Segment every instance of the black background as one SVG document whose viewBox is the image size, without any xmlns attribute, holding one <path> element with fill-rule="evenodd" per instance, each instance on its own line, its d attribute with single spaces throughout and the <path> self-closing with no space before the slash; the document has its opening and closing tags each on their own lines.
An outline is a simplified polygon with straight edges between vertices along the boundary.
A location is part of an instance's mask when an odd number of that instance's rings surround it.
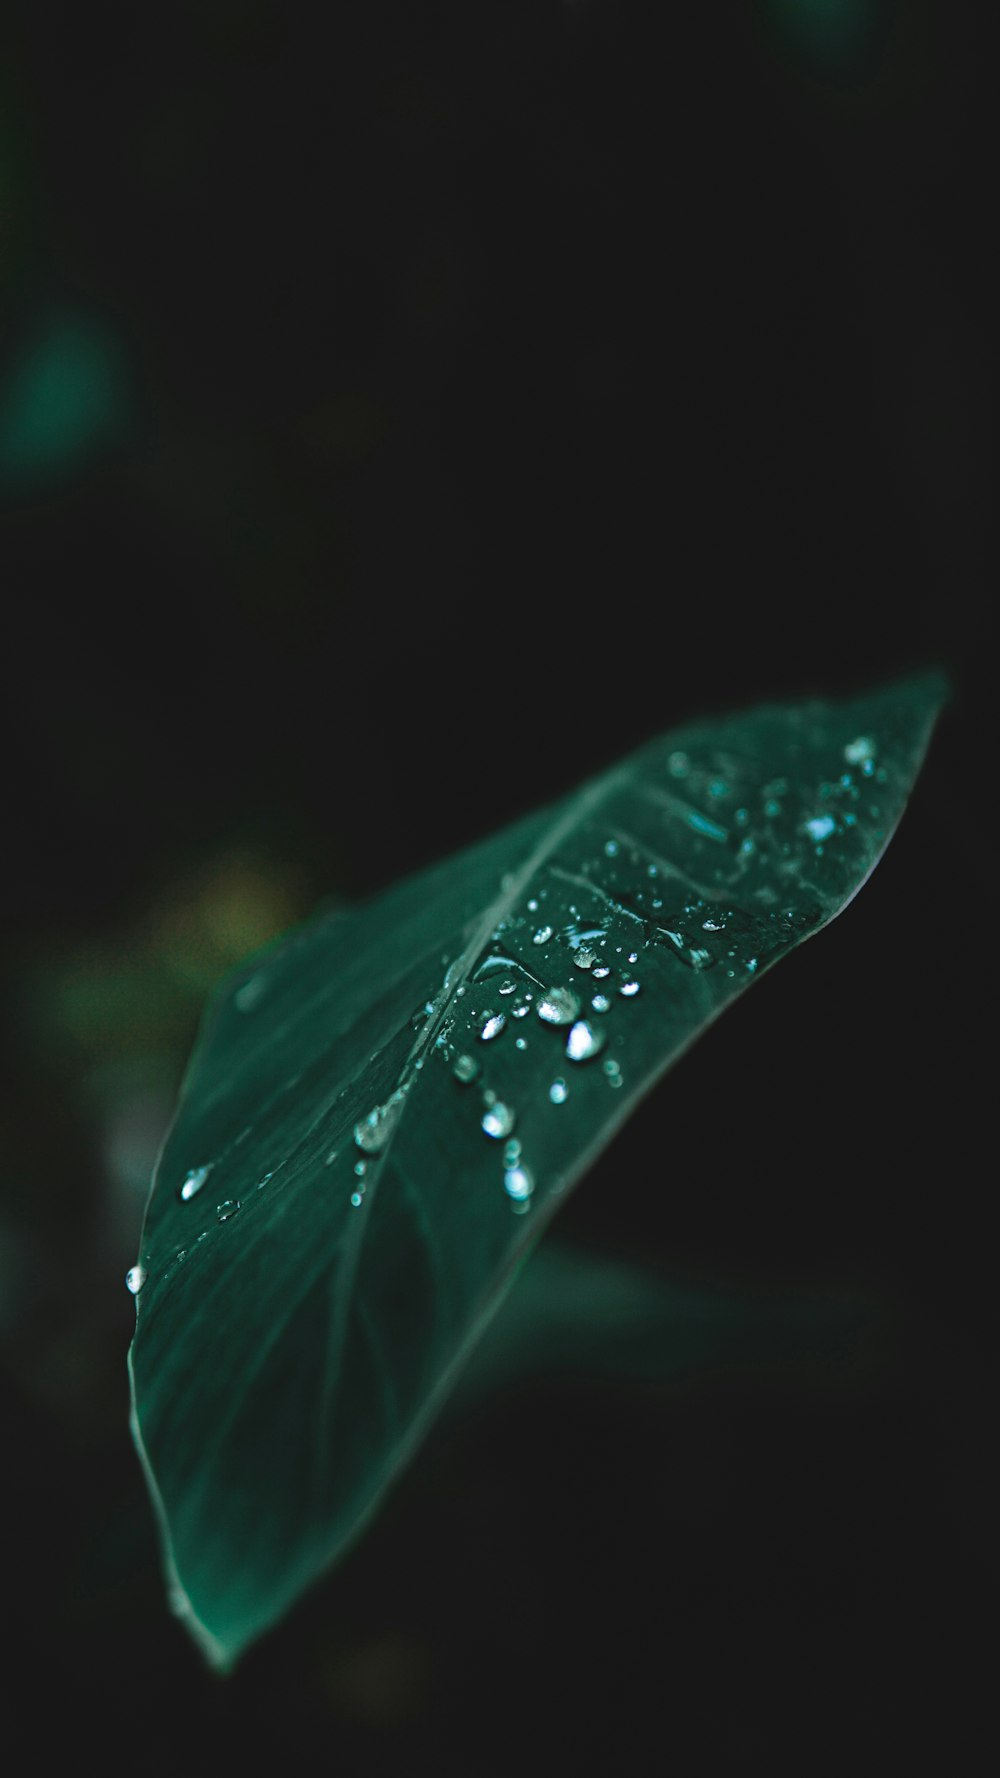
<svg viewBox="0 0 1000 1778">
<path fill-rule="evenodd" d="M 323 1758 L 343 1771 L 494 1773 L 584 1766 L 881 1770 L 928 1748 L 959 1763 L 981 1745 L 985 1654 L 976 1618 L 995 1599 L 997 1551 L 988 1479 L 992 1286 L 975 1118 L 988 1087 L 967 1032 L 984 991 L 992 913 L 981 861 L 988 826 L 986 394 L 992 358 L 977 15 L 967 6 L 790 0 L 670 9 L 596 1 L 343 6 L 197 0 L 134 7 L 36 0 L 14 9 L 2 70 L 4 193 L 0 389 L 49 315 L 80 314 L 115 340 L 128 392 L 117 433 L 3 488 L 6 1078 L 4 1490 L 7 1680 L 38 1745 L 68 1754 L 95 1743 L 164 1774 L 215 1760 Z M 564 1210 L 565 1233 L 718 1286 L 857 1290 L 878 1304 L 877 1334 L 842 1366 L 722 1363 L 680 1387 L 538 1382 L 436 1435 L 356 1553 L 224 1686 L 208 1677 L 165 1612 L 145 1499 L 125 1428 L 130 1304 L 117 1279 L 134 1254 L 142 1194 L 114 1195 L 92 1098 L 94 1052 L 62 1027 L 50 984 L 84 955 L 101 1023 L 125 960 L 141 999 L 150 914 L 236 868 L 238 891 L 295 917 L 321 895 L 357 896 L 496 826 L 683 718 L 771 696 L 845 692 L 930 664 L 950 671 L 954 697 L 898 839 L 857 905 L 730 1013 L 648 1102 Z M 202 981 L 158 1042 L 161 1119 L 200 1005 Z M 116 1052 L 117 1073 L 151 1018 L 147 997 Z"/>
</svg>

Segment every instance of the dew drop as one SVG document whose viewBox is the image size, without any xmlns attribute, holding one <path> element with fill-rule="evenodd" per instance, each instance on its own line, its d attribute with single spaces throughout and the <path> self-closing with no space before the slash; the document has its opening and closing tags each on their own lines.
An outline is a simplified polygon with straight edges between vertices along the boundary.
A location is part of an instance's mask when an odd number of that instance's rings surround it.
<svg viewBox="0 0 1000 1778">
<path fill-rule="evenodd" d="M 777 799 L 771 798 L 765 802 L 764 809 L 765 815 L 770 818 L 776 818 L 782 813 L 782 805 Z"/>
<path fill-rule="evenodd" d="M 356 1208 L 361 1206 L 363 1199 L 363 1193 L 359 1191 L 355 1191 L 351 1194 L 350 1201 L 351 1205 Z"/>
<path fill-rule="evenodd" d="M 558 1105 L 565 1103 L 568 1096 L 568 1088 L 564 1079 L 558 1077 L 549 1087 L 549 1098 L 553 1104 Z"/>
<path fill-rule="evenodd" d="M 634 951 L 628 954 L 628 962 L 634 965 L 638 960 L 638 953 Z"/>
<path fill-rule="evenodd" d="M 506 1142 L 504 1150 L 504 1161 L 506 1166 L 511 1167 L 517 1164 L 521 1155 L 521 1143 L 515 1137 Z"/>
<path fill-rule="evenodd" d="M 526 1039 L 522 1037 L 515 1038 L 515 1047 L 520 1051 L 524 1051 L 527 1047 L 527 1043 Z"/>
<path fill-rule="evenodd" d="M 690 767 L 690 761 L 688 755 L 682 751 L 674 751 L 668 756 L 668 769 L 673 777 L 682 778 L 686 776 Z"/>
<path fill-rule="evenodd" d="M 593 970 L 594 979 L 605 979 L 610 973 L 610 968 L 604 965 L 600 965 Z"/>
<path fill-rule="evenodd" d="M 585 948 L 583 949 L 578 949 L 573 960 L 576 967 L 582 970 L 590 970 L 595 960 L 595 956 L 593 952 Z"/>
<path fill-rule="evenodd" d="M 545 925 L 536 930 L 533 936 L 533 943 L 540 946 L 550 941 L 553 935 L 553 928 L 549 925 Z"/>
<path fill-rule="evenodd" d="M 512 994 L 516 991 L 516 984 L 511 978 L 506 978 L 499 984 L 498 993 L 502 996 L 508 996 Z"/>
<path fill-rule="evenodd" d="M 467 1054 L 462 1054 L 456 1060 L 453 1067 L 453 1074 L 460 1083 L 467 1084 L 473 1080 L 479 1072 L 480 1065 L 475 1058 Z"/>
<path fill-rule="evenodd" d="M 860 736 L 846 744 L 843 751 L 845 760 L 851 764 L 863 764 L 873 758 L 877 751 L 875 742 L 868 736 Z"/>
<path fill-rule="evenodd" d="M 500 1139 L 509 1136 L 516 1123 L 516 1115 L 512 1108 L 497 1100 L 483 1115 L 481 1122 L 484 1132 L 493 1139 Z"/>
<path fill-rule="evenodd" d="M 205 1183 L 212 1169 L 213 1163 L 209 1163 L 189 1170 L 179 1189 L 179 1196 L 184 1201 L 188 1201 L 196 1196 Z"/>
<path fill-rule="evenodd" d="M 620 986 L 619 992 L 623 997 L 630 998 L 638 994 L 640 990 L 640 983 L 635 980 L 630 980 Z"/>
<path fill-rule="evenodd" d="M 484 1024 L 479 1034 L 481 1041 L 485 1042 L 492 1041 L 502 1032 L 506 1025 L 506 1018 L 504 1014 L 496 1014 L 488 1013 Z"/>
<path fill-rule="evenodd" d="M 804 822 L 804 829 L 814 841 L 818 843 L 829 837 L 835 830 L 835 821 L 830 815 L 824 815 Z"/>
<path fill-rule="evenodd" d="M 534 897 L 528 901 L 527 906 L 529 911 L 533 912 L 537 911 L 539 903 Z"/>
<path fill-rule="evenodd" d="M 711 919 L 707 919 L 702 924 L 703 930 L 715 932 L 725 930 L 726 924 L 725 920 L 718 921 Z"/>
<path fill-rule="evenodd" d="M 578 1014 L 580 1007 L 579 997 L 568 988 L 554 987 L 547 990 L 538 1002 L 536 1010 L 540 1019 L 547 1024 L 558 1026 L 571 1024 Z"/>
<path fill-rule="evenodd" d="M 358 1160 L 354 1165 L 354 1172 L 357 1177 L 363 1178 L 367 1170 L 367 1163 L 363 1160 Z"/>
<path fill-rule="evenodd" d="M 534 1187 L 532 1176 L 526 1168 L 518 1166 L 506 1169 L 504 1176 L 504 1186 L 509 1196 L 517 1201 L 522 1202 L 526 1201 L 532 1194 Z"/>
<path fill-rule="evenodd" d="M 146 1280 L 147 1274 L 145 1267 L 139 1264 L 130 1267 L 125 1276 L 125 1284 L 130 1293 L 135 1297 L 140 1292 Z"/>
<path fill-rule="evenodd" d="M 512 1017 L 520 1019 L 526 1017 L 530 1010 L 530 1005 L 525 1003 L 512 1008 Z"/>
<path fill-rule="evenodd" d="M 574 1024 L 568 1034 L 566 1046 L 566 1052 L 570 1059 L 576 1062 L 585 1061 L 598 1054 L 606 1042 L 606 1033 L 603 1028 L 592 1026 L 588 1020 L 581 1020 Z"/>
<path fill-rule="evenodd" d="M 241 1200 L 225 1200 L 216 1207 L 217 1220 L 221 1223 L 234 1217 L 241 1209 Z"/>
<path fill-rule="evenodd" d="M 595 1012 L 603 1014 L 608 1012 L 611 1006 L 611 1002 L 608 997 L 602 994 L 598 994 L 592 997 L 591 1006 Z"/>
<path fill-rule="evenodd" d="M 403 1089 L 397 1089 L 384 1104 L 375 1107 L 354 1126 L 354 1140 L 357 1146 L 367 1153 L 377 1153 L 386 1145 L 400 1116 L 405 1095 Z"/>
<path fill-rule="evenodd" d="M 619 851 L 619 846 L 617 841 L 613 840 L 608 840 L 605 844 L 604 848 L 605 854 L 609 857 L 615 857 Z"/>
</svg>

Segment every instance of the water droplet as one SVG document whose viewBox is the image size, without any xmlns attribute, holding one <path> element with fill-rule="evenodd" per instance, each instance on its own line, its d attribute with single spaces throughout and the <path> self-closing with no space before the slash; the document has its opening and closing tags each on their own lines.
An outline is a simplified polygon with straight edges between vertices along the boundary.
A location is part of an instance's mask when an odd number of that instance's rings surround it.
<svg viewBox="0 0 1000 1778">
<path fill-rule="evenodd" d="M 866 759 L 861 766 L 862 773 L 866 778 L 870 778 L 875 772 L 874 762 L 870 759 Z"/>
<path fill-rule="evenodd" d="M 682 778 L 686 776 L 690 767 L 690 761 L 688 755 L 682 751 L 673 751 L 668 758 L 668 769 L 673 777 Z"/>
<path fill-rule="evenodd" d="M 516 1114 L 511 1108 L 497 1100 L 484 1114 L 481 1123 L 484 1132 L 493 1139 L 506 1138 L 514 1128 L 516 1121 Z"/>
<path fill-rule="evenodd" d="M 549 1096 L 552 1103 L 558 1105 L 564 1104 L 568 1096 L 568 1088 L 566 1082 L 562 1078 L 558 1078 L 552 1082 L 549 1091 Z"/>
<path fill-rule="evenodd" d="M 747 971 L 751 973 L 755 972 L 758 966 L 758 959 L 756 958 L 747 959 L 746 966 Z"/>
<path fill-rule="evenodd" d="M 567 1036 L 566 1052 L 570 1059 L 576 1062 L 585 1061 L 598 1054 L 606 1042 L 606 1033 L 603 1028 L 592 1026 L 588 1020 L 580 1020 L 572 1026 Z"/>
<path fill-rule="evenodd" d="M 516 1165 L 520 1158 L 521 1154 L 521 1142 L 515 1138 L 513 1138 L 505 1143 L 504 1156 L 505 1165 L 510 1166 Z"/>
<path fill-rule="evenodd" d="M 614 857 L 618 854 L 619 848 L 618 842 L 614 840 L 608 840 L 605 844 L 604 848 L 605 854 L 609 857 Z"/>
<path fill-rule="evenodd" d="M 782 809 L 781 803 L 777 799 L 771 798 L 765 802 L 764 809 L 765 815 L 770 818 L 775 818 L 781 815 Z"/>
<path fill-rule="evenodd" d="M 578 969 L 585 970 L 589 970 L 592 966 L 596 957 L 593 952 L 585 948 L 583 949 L 578 949 L 573 959 L 575 965 Z"/>
<path fill-rule="evenodd" d="M 351 1195 L 350 1202 L 353 1207 L 360 1207 L 363 1201 L 363 1192 L 359 1191 L 354 1191 Z"/>
<path fill-rule="evenodd" d="M 872 759 L 875 755 L 877 750 L 875 742 L 868 736 L 860 736 L 845 745 L 843 752 L 845 760 L 851 764 L 861 764 Z"/>
<path fill-rule="evenodd" d="M 529 911 L 533 912 L 537 911 L 539 903 L 534 897 L 528 901 L 527 906 Z"/>
<path fill-rule="evenodd" d="M 140 1264 L 131 1267 L 126 1274 L 125 1279 L 126 1287 L 132 1295 L 138 1295 L 146 1280 L 147 1274 L 145 1267 Z"/>
<path fill-rule="evenodd" d="M 188 1201 L 198 1194 L 211 1172 L 213 1163 L 208 1163 L 189 1171 L 179 1189 L 179 1196 L 184 1201 Z"/>
<path fill-rule="evenodd" d="M 628 962 L 634 965 L 638 959 L 638 953 L 634 951 L 628 954 Z"/>
<path fill-rule="evenodd" d="M 608 1012 L 611 1006 L 611 1002 L 608 997 L 602 994 L 598 994 L 592 997 L 591 1003 L 592 1009 L 596 1012 L 603 1014 Z"/>
<path fill-rule="evenodd" d="M 620 995 L 629 998 L 633 997 L 640 992 L 640 983 L 635 980 L 630 980 L 620 986 L 619 991 Z"/>
<path fill-rule="evenodd" d="M 546 943 L 553 937 L 553 928 L 548 925 L 544 925 L 534 933 L 532 942 L 536 945 L 541 945 Z"/>
<path fill-rule="evenodd" d="M 476 1059 L 467 1054 L 462 1054 L 456 1060 L 453 1067 L 453 1072 L 456 1079 L 463 1084 L 471 1082 L 479 1072 L 480 1065 Z"/>
<path fill-rule="evenodd" d="M 528 1199 L 532 1194 L 534 1187 L 532 1176 L 527 1169 L 521 1166 L 506 1169 L 504 1176 L 504 1185 L 509 1197 L 522 1202 Z"/>
<path fill-rule="evenodd" d="M 238 1213 L 242 1207 L 241 1200 L 225 1200 L 216 1207 L 217 1220 L 221 1223 L 230 1219 Z"/>
<path fill-rule="evenodd" d="M 706 919 L 702 924 L 703 930 L 715 932 L 725 930 L 726 924 L 725 920 L 718 921 L 711 919 Z"/>
<path fill-rule="evenodd" d="M 814 841 L 818 843 L 829 837 L 835 830 L 835 821 L 830 815 L 824 815 L 805 821 L 803 831 L 807 832 Z"/>
<path fill-rule="evenodd" d="M 354 1126 L 354 1142 L 367 1153 L 377 1153 L 386 1145 L 398 1121 L 405 1097 L 404 1089 L 397 1089 L 384 1104 L 375 1107 Z"/>
<path fill-rule="evenodd" d="M 594 979 L 605 979 L 610 973 L 610 967 L 603 965 L 596 967 L 593 971 Z"/>
<path fill-rule="evenodd" d="M 623 1083 L 619 1063 L 610 1057 L 602 1066 L 610 1087 L 619 1089 Z"/>
<path fill-rule="evenodd" d="M 512 994 L 516 991 L 516 983 L 509 978 L 505 978 L 499 985 L 498 992 L 501 996 L 508 996 Z"/>
<path fill-rule="evenodd" d="M 357 1177 L 363 1178 L 367 1170 L 367 1163 L 363 1160 L 359 1159 L 354 1165 L 354 1172 Z"/>
<path fill-rule="evenodd" d="M 479 1034 L 481 1041 L 485 1042 L 492 1041 L 502 1032 L 506 1025 L 506 1018 L 504 1014 L 496 1014 L 488 1013 L 483 1026 Z"/>
<path fill-rule="evenodd" d="M 515 1038 L 515 1048 L 523 1052 L 527 1047 L 527 1043 L 526 1039 L 522 1037 Z"/>
<path fill-rule="evenodd" d="M 525 1017 L 530 1012 L 530 1004 L 526 1003 L 517 1006 L 512 1009 L 512 1017 L 520 1019 Z"/>
<path fill-rule="evenodd" d="M 571 1024 L 578 1014 L 580 1007 L 579 997 L 570 989 L 563 987 L 552 987 L 540 998 L 536 1009 L 540 1019 L 548 1024 L 558 1026 Z"/>
<path fill-rule="evenodd" d="M 234 1004 L 240 1012 L 250 1011 L 259 1001 L 265 992 L 266 982 L 264 975 L 260 973 L 252 977 L 237 990 L 234 996 Z"/>
</svg>

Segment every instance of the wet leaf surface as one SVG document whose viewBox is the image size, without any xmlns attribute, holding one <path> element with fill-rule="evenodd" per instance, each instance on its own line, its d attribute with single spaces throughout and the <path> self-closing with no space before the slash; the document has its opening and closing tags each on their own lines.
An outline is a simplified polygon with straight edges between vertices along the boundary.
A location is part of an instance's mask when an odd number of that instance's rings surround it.
<svg viewBox="0 0 1000 1778">
<path fill-rule="evenodd" d="M 228 983 L 210 1008 L 156 1175 L 131 1286 L 138 1316 L 131 1356 L 134 1430 L 159 1518 L 173 1605 L 212 1662 L 227 1668 L 350 1543 L 418 1442 L 563 1196 L 641 1098 L 717 1015 L 784 954 L 844 909 L 877 863 L 903 810 L 944 693 L 938 678 L 920 678 L 847 703 L 758 708 L 663 736 L 572 794 L 349 912 L 317 917 Z"/>
</svg>

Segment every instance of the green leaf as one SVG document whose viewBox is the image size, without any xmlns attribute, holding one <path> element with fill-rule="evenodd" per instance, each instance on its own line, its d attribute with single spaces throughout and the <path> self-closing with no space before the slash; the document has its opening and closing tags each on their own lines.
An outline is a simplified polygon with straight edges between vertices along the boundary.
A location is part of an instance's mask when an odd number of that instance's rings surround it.
<svg viewBox="0 0 1000 1778">
<path fill-rule="evenodd" d="M 211 1661 L 227 1668 L 350 1543 L 420 1439 L 532 1246 L 572 1185 L 640 1099 L 715 1017 L 783 954 L 839 913 L 870 874 L 898 821 L 944 695 L 938 678 L 920 678 L 847 703 L 759 708 L 666 735 L 553 805 L 392 888 L 350 913 L 319 916 L 226 985 L 211 1007 L 156 1174 L 131 1285 L 139 1287 L 131 1363 L 134 1432 L 159 1517 L 173 1605 Z"/>
</svg>

